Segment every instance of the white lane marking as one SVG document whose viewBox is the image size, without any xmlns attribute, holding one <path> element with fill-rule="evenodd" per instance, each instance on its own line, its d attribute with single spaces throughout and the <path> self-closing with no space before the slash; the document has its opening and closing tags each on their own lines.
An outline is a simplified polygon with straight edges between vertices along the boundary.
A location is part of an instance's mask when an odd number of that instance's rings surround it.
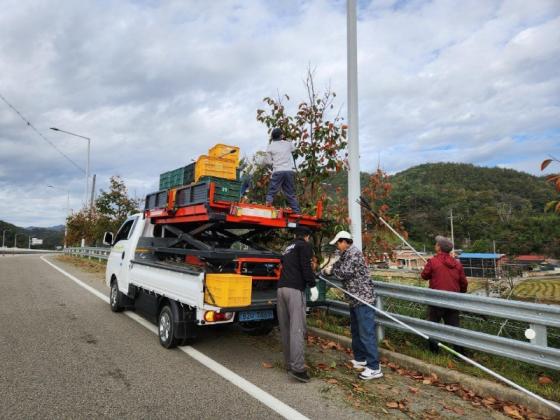
<svg viewBox="0 0 560 420">
<path fill-rule="evenodd" d="M 179 349 L 209 369 L 238 387 L 248 394 L 273 410 L 285 418 L 290 419 L 304 420 L 309 418 L 294 409 L 273 396 L 214 360 L 190 346 L 184 346 Z M 110 298 L 49 261 L 44 257 L 39 258 L 67 277 L 108 304 Z M 157 327 L 133 312 L 125 311 L 124 314 L 157 335 L 158 333 Z"/>
</svg>

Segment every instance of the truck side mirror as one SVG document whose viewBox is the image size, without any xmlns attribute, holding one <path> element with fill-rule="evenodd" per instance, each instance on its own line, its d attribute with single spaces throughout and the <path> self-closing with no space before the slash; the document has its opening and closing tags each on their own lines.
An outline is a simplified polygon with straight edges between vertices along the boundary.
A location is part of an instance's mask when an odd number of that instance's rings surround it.
<svg viewBox="0 0 560 420">
<path fill-rule="evenodd" d="M 113 244 L 113 233 L 111 232 L 105 232 L 104 235 L 103 240 L 103 244 L 108 246 L 112 246 Z"/>
</svg>

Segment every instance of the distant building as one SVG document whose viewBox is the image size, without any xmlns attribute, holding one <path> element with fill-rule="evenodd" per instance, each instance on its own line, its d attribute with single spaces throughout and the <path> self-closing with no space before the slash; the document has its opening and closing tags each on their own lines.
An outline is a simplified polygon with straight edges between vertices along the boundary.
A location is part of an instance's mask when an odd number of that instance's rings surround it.
<svg viewBox="0 0 560 420">
<path fill-rule="evenodd" d="M 476 277 L 493 278 L 498 277 L 502 265 L 506 258 L 505 254 L 489 253 L 461 253 L 458 257 L 464 268 L 465 274 L 470 277 Z"/>
<path fill-rule="evenodd" d="M 425 264 L 424 259 L 411 250 L 399 249 L 393 250 L 393 262 L 389 265 L 395 268 L 399 268 L 411 270 L 422 270 Z M 427 260 L 433 256 L 423 253 L 419 253 Z"/>
<path fill-rule="evenodd" d="M 539 265 L 545 263 L 547 257 L 540 255 L 520 255 L 514 258 L 513 258 L 511 262 L 516 265 L 520 267 L 523 271 L 531 271 L 534 267 Z"/>
</svg>

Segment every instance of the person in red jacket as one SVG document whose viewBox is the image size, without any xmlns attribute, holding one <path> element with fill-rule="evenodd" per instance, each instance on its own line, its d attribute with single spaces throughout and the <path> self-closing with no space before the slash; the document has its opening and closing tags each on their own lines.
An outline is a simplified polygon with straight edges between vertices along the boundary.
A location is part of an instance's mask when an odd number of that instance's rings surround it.
<svg viewBox="0 0 560 420">
<path fill-rule="evenodd" d="M 436 255 L 429 259 L 420 276 L 425 280 L 429 280 L 429 287 L 433 289 L 452 292 L 462 293 L 466 293 L 468 284 L 463 268 L 462 264 L 450 254 L 454 247 L 453 243 L 449 239 L 442 236 L 437 236 L 435 247 Z M 459 311 L 455 309 L 438 307 L 432 306 L 428 306 L 428 320 L 439 323 L 443 318 L 444 324 L 458 327 L 460 324 Z M 436 354 L 439 350 L 436 344 L 430 341 L 430 350 Z M 454 346 L 456 351 L 460 352 L 464 352 L 463 348 L 459 346 Z"/>
</svg>

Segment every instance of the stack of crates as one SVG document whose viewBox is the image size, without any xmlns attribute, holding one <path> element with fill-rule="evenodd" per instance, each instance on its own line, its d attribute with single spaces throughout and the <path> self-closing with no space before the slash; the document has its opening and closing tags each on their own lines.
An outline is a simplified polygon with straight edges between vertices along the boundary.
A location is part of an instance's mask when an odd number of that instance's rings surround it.
<svg viewBox="0 0 560 420">
<path fill-rule="evenodd" d="M 239 147 L 222 144 L 218 144 L 209 149 L 208 155 L 200 156 L 197 162 L 160 174 L 159 190 L 164 191 L 179 187 L 184 187 L 177 190 L 175 205 L 181 207 L 208 201 L 210 182 L 214 182 L 215 188 L 214 200 L 225 202 L 238 202 L 240 198 L 241 187 L 239 165 Z M 155 204 L 156 196 L 147 198 L 146 208 L 158 208 L 161 204 L 161 199 Z"/>
<path fill-rule="evenodd" d="M 235 146 L 230 146 L 222 144 L 217 144 L 209 150 L 208 156 L 204 155 L 199 157 L 196 163 L 195 172 L 195 181 L 197 181 L 203 177 L 212 177 L 231 180 L 238 180 L 239 152 L 239 148 Z"/>
</svg>

